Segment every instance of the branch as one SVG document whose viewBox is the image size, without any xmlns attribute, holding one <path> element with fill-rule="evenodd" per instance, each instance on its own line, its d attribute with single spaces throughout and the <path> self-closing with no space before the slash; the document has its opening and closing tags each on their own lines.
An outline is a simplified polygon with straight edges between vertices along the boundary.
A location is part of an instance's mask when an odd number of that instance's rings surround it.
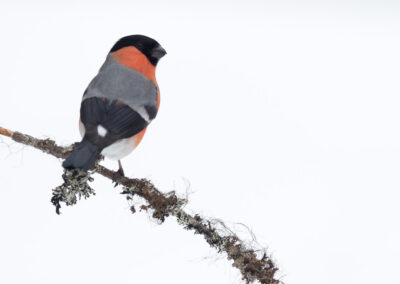
<svg viewBox="0 0 400 284">
<path fill-rule="evenodd" d="M 183 226 L 186 230 L 192 230 L 197 234 L 201 234 L 210 246 L 215 248 L 220 252 L 225 252 L 228 259 L 233 261 L 232 265 L 241 271 L 243 279 L 247 283 L 251 283 L 257 280 L 261 283 L 266 284 L 277 284 L 282 283 L 274 277 L 277 270 L 272 260 L 264 253 L 261 259 L 257 258 L 256 252 L 253 248 L 248 248 L 238 236 L 229 230 L 223 234 L 222 230 L 219 230 L 215 224 L 201 217 L 197 214 L 193 216 L 184 211 L 182 207 L 187 201 L 179 198 L 172 192 L 166 194 L 161 192 L 147 179 L 136 179 L 124 177 L 115 172 L 97 164 L 94 170 L 94 172 L 112 180 L 123 186 L 123 194 L 127 194 L 127 199 L 131 199 L 135 194 L 147 200 L 148 205 L 142 205 L 141 209 L 148 210 L 152 210 L 152 216 L 162 222 L 169 216 L 175 216 L 179 224 Z M 66 147 L 58 146 L 53 140 L 47 139 L 40 139 L 18 132 L 14 132 L 4 128 L 0 127 L 0 134 L 9 137 L 16 142 L 31 146 L 55 157 L 65 159 L 73 149 L 73 145 Z M 64 181 L 69 180 L 64 173 Z M 85 181 L 91 177 L 87 177 Z M 134 212 L 134 208 L 130 208 Z"/>
<path fill-rule="evenodd" d="M 0 127 L 0 134 L 5 136 L 10 137 L 13 135 L 13 132 L 7 129 Z"/>
</svg>

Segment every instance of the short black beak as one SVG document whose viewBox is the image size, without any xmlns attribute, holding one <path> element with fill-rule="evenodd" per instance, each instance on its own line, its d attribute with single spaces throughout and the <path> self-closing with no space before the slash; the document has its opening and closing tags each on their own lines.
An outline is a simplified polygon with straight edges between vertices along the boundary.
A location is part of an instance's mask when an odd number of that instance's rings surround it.
<svg viewBox="0 0 400 284">
<path fill-rule="evenodd" d="M 156 46 L 158 47 L 152 49 L 151 53 L 152 57 L 153 57 L 159 60 L 161 58 L 168 53 L 166 51 L 162 46 L 158 45 L 160 46 Z"/>
</svg>

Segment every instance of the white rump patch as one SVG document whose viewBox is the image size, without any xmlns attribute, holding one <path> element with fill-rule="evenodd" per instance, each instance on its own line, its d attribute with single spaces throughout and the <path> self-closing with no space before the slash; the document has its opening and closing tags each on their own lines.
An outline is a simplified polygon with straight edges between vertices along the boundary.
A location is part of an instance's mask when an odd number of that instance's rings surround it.
<svg viewBox="0 0 400 284">
<path fill-rule="evenodd" d="M 105 129 L 102 125 L 98 125 L 97 130 L 99 136 L 104 137 L 105 137 L 107 133 L 107 129 Z"/>
<path fill-rule="evenodd" d="M 135 144 L 132 138 L 124 138 L 126 139 L 121 139 L 107 147 L 103 149 L 102 154 L 108 158 L 115 160 L 119 160 L 131 153 L 135 148 Z"/>
</svg>

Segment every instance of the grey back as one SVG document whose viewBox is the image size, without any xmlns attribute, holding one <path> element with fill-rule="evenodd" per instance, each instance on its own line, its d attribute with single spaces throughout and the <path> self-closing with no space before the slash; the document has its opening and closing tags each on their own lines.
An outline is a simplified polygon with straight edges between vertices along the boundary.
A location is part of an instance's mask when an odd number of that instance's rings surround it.
<svg viewBox="0 0 400 284">
<path fill-rule="evenodd" d="M 157 87 L 155 83 L 145 77 L 140 73 L 120 64 L 113 59 L 111 54 L 109 54 L 106 59 L 99 72 L 90 83 L 82 99 L 83 100 L 93 97 L 104 97 L 110 100 L 120 100 L 134 110 L 137 111 L 145 107 L 157 108 Z"/>
</svg>

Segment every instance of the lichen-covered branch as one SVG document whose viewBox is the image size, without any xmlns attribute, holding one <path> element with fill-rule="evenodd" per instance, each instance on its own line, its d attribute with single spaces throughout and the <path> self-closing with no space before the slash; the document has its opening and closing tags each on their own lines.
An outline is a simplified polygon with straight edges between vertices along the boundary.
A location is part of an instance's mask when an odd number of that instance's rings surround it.
<svg viewBox="0 0 400 284">
<path fill-rule="evenodd" d="M 272 260 L 265 254 L 261 257 L 257 257 L 255 250 L 246 246 L 234 233 L 224 233 L 216 228 L 211 222 L 197 215 L 192 216 L 183 210 L 182 206 L 186 203 L 185 199 L 178 198 L 174 192 L 162 193 L 147 179 L 138 179 L 128 178 L 120 175 L 116 172 L 97 164 L 93 171 L 116 182 L 123 187 L 123 192 L 129 200 L 136 195 L 142 197 L 147 201 L 147 205 L 142 205 L 140 209 L 147 210 L 151 210 L 152 216 L 162 222 L 169 216 L 175 216 L 179 224 L 188 230 L 192 230 L 197 234 L 201 234 L 210 246 L 215 248 L 220 252 L 226 252 L 228 259 L 233 261 L 233 266 L 239 269 L 246 283 L 250 283 L 257 280 L 261 283 L 266 284 L 278 284 L 281 282 L 274 277 L 277 270 Z M 53 141 L 49 139 L 38 139 L 28 135 L 13 131 L 0 127 L 0 134 L 9 137 L 16 142 L 31 146 L 42 151 L 58 158 L 66 158 L 74 146 L 64 147 L 59 146 Z M 64 184 L 53 191 L 53 195 L 52 202 L 57 206 L 62 198 L 64 191 L 74 187 L 73 183 L 77 180 L 84 183 L 91 179 L 90 175 L 87 176 L 81 173 L 71 173 L 65 172 L 63 176 Z M 61 201 L 72 204 L 77 201 L 75 196 L 69 192 L 67 194 L 67 200 Z M 85 191 L 83 191 L 83 195 L 93 194 L 91 188 L 85 186 Z M 131 208 L 133 213 L 135 208 Z"/>
</svg>

